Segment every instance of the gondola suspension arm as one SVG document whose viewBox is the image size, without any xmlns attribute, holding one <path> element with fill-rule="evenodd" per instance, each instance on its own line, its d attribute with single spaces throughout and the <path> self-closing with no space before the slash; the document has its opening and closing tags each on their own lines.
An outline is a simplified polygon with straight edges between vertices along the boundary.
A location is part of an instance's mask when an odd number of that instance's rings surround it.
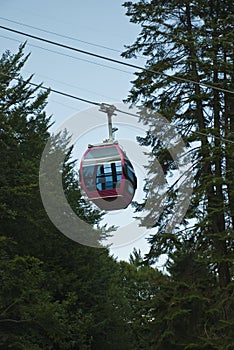
<svg viewBox="0 0 234 350">
<path fill-rule="evenodd" d="M 113 128 L 112 121 L 112 116 L 117 115 L 115 112 L 117 109 L 114 105 L 104 104 L 106 103 L 102 103 L 100 104 L 100 108 L 99 110 L 107 114 L 108 120 L 108 125 L 109 139 L 108 139 L 103 142 L 108 142 L 112 143 L 114 140 L 114 138 L 113 133 L 119 129 L 117 128 Z"/>
</svg>

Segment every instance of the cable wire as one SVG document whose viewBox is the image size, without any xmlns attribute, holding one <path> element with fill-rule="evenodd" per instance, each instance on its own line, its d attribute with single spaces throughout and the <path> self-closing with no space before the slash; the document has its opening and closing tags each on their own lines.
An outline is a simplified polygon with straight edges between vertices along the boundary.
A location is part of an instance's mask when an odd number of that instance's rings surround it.
<svg viewBox="0 0 234 350">
<path fill-rule="evenodd" d="M 40 37 L 27 33 L 16 30 L 8 27 L 2 26 L 0 26 L 0 28 L 21 35 L 53 45 L 57 46 L 77 52 L 94 57 L 100 59 L 112 62 L 118 64 L 126 66 L 132 68 L 144 71 L 152 74 L 156 74 L 165 76 L 171 79 L 178 80 L 184 82 L 192 83 L 201 86 L 214 89 L 223 92 L 234 94 L 234 91 L 232 91 L 201 82 L 199 82 L 185 78 L 180 77 L 176 76 L 172 76 L 163 72 L 158 71 L 141 67 L 140 66 L 125 62 L 115 59 L 94 53 L 76 48 L 65 44 L 60 43 Z"/>
<path fill-rule="evenodd" d="M 14 80 L 21 81 L 35 87 L 51 92 L 67 97 L 83 102 L 94 105 L 99 106 L 101 106 L 101 103 L 100 103 L 86 99 L 70 94 L 64 92 L 59 90 L 53 89 L 49 87 L 43 86 L 42 84 L 38 84 L 19 78 L 10 76 L 9 74 L 6 74 L 2 72 L 0 72 L 0 76 L 2 75 L 6 77 L 10 78 Z"/>
<path fill-rule="evenodd" d="M 0 17 L 0 19 L 5 20 L 5 21 L 19 25 L 33 29 L 46 33 L 54 35 L 58 37 L 62 37 L 63 38 L 68 39 L 82 43 L 92 46 L 111 51 L 119 53 L 121 53 L 121 51 L 116 49 L 105 46 L 104 45 L 96 44 L 82 40 L 69 36 L 56 33 L 56 32 L 51 31 L 40 28 L 31 25 L 25 24 L 17 21 L 6 19 L 8 18 Z"/>
<path fill-rule="evenodd" d="M 51 92 L 67 97 L 83 102 L 89 104 L 101 107 L 102 103 L 93 101 L 86 99 L 70 94 L 57 90 L 44 86 L 40 84 L 33 83 L 29 81 L 27 83 L 32 86 Z M 196 134 L 202 135 L 208 137 L 210 136 L 216 139 L 221 140 L 225 142 L 234 144 L 234 141 L 226 139 L 222 137 L 214 136 L 216 135 L 207 134 L 197 131 L 192 131 Z M 139 118 L 139 115 L 121 110 L 117 108 L 114 110 L 116 111 L 123 114 L 129 115 L 134 117 Z M 1 72 L 0 73 L 2 75 L 8 77 L 15 80 L 26 82 L 25 80 L 8 75 Z"/>
<path fill-rule="evenodd" d="M 32 47 L 38 48 L 42 50 L 57 54 L 63 56 L 67 57 L 84 62 L 92 64 L 106 68 L 118 71 L 129 74 L 133 74 L 132 72 L 128 71 L 118 68 L 106 65 L 92 61 L 85 59 L 79 58 L 81 57 L 74 56 L 57 51 L 46 48 L 36 45 L 29 43 L 28 45 Z M 21 41 L 20 40 L 11 38 L 6 36 L 0 35 L 0 37 L 17 42 L 21 43 Z"/>
<path fill-rule="evenodd" d="M 70 94 L 57 90 L 46 87 L 42 85 L 34 84 L 36 83 L 29 82 L 29 84 L 33 86 L 38 87 L 41 89 L 43 89 L 63 96 L 72 98 L 79 101 L 94 105 L 98 106 L 102 105 L 100 103 L 96 102 L 90 100 L 75 96 L 75 95 Z"/>
<path fill-rule="evenodd" d="M 208 134 L 201 132 L 197 131 L 193 131 L 194 133 L 199 135 L 208 137 L 209 136 L 213 137 L 215 139 L 222 140 L 226 142 L 234 144 L 234 141 L 230 140 L 220 137 L 214 135 Z M 120 110 L 121 109 L 116 109 L 117 112 L 122 113 L 135 117 L 139 118 L 139 115 L 132 113 Z"/>
</svg>

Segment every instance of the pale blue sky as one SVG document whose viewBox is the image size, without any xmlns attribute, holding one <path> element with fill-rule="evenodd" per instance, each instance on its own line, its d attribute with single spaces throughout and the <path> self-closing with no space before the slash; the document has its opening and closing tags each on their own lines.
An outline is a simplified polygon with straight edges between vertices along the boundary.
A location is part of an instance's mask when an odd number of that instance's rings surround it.
<svg viewBox="0 0 234 350">
<path fill-rule="evenodd" d="M 0 6 L 0 21 L 1 25 L 38 36 L 102 55 L 117 59 L 121 59 L 119 51 L 124 51 L 124 45 L 131 44 L 136 38 L 139 31 L 138 27 L 130 23 L 122 6 L 123 1 L 117 0 L 113 1 L 107 0 L 89 0 L 83 1 L 71 0 L 67 1 L 49 0 L 34 1 L 28 0 L 2 0 Z M 34 73 L 33 83 L 41 83 L 54 89 L 94 101 L 111 103 L 120 102 L 126 98 L 131 85 L 130 81 L 134 78 L 133 69 L 108 62 L 103 61 L 31 39 L 0 29 L 0 47 L 2 53 L 7 49 L 16 52 L 20 42 L 28 41 L 26 52 L 31 52 L 31 56 L 23 71 L 24 76 Z M 74 113 L 90 108 L 90 105 L 51 93 L 48 105 L 46 109 L 49 115 L 53 115 L 55 127 L 65 122 Z M 112 252 L 121 259 L 128 259 L 133 247 L 146 251 L 146 245 L 143 239 L 134 244 L 128 245 Z M 9 21 L 15 21 L 74 38 L 80 41 L 63 38 L 15 23 Z M 76 57 L 72 58 L 44 50 L 48 49 Z M 104 46 L 115 50 L 110 50 L 85 43 L 79 42 L 83 41 L 98 45 Z M 140 58 L 131 62 L 143 66 L 144 61 Z M 115 215 L 116 224 L 121 224 L 123 217 Z M 92 64 L 82 60 L 89 60 L 96 64 Z M 103 67 L 97 64 L 106 65 L 111 68 Z M 7 21 L 1 18 L 9 19 Z"/>
<path fill-rule="evenodd" d="M 35 1 L 25 0 L 12 0 L 10 1 L 1 1 L 0 9 L 1 17 L 54 32 L 81 40 L 115 49 L 120 51 L 124 50 L 124 45 L 132 43 L 137 35 L 139 28 L 130 23 L 125 13 L 125 9 L 121 6 L 122 1 L 94 0 L 81 1 L 73 0 L 66 1 L 50 0 Z M 27 72 L 35 73 L 34 82 L 38 83 L 43 81 L 44 85 L 89 99 L 100 102 L 108 102 L 121 101 L 126 97 L 131 86 L 130 82 L 133 78 L 133 69 L 103 61 L 31 39 L 0 29 L 0 43 L 1 50 L 8 48 L 13 51 L 17 49 L 19 42 L 10 39 L 23 41 L 28 40 L 27 50 L 31 52 L 31 57 L 25 68 Z M 85 50 L 108 56 L 113 58 L 120 59 L 120 53 L 75 41 L 58 37 L 54 35 L 42 32 L 0 19 L 2 25 L 60 42 Z M 86 105 L 51 93 L 48 112 L 54 115 L 56 122 L 63 122 L 64 118 L 75 111 L 89 107 Z M 29 45 L 37 46 L 74 56 L 78 59 L 63 56 L 34 47 Z M 87 60 L 112 67 L 119 70 L 107 68 L 79 60 Z M 140 65 L 143 61 L 139 59 L 132 62 Z M 69 107 L 61 106 L 62 103 Z M 10 38 L 6 39 L 1 36 Z"/>
</svg>

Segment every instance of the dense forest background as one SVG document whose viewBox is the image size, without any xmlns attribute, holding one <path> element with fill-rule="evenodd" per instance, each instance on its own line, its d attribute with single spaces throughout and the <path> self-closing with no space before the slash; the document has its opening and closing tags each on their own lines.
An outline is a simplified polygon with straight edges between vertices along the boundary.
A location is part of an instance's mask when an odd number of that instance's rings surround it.
<svg viewBox="0 0 234 350">
<path fill-rule="evenodd" d="M 233 350 L 234 323 L 233 262 L 234 204 L 234 153 L 233 149 L 234 137 L 234 51 L 233 6 L 230 1 L 141 1 L 124 3 L 129 19 L 141 27 L 141 32 L 133 45 L 127 47 L 123 56 L 127 58 L 141 53 L 147 58 L 146 69 L 137 74 L 127 101 L 158 112 L 171 122 L 182 137 L 192 157 L 194 181 L 190 206 L 181 225 L 177 225 L 167 233 L 168 224 L 179 189 L 175 187 L 169 192 L 165 209 L 155 224 L 158 228 L 157 234 L 150 238 L 150 252 L 144 257 L 136 250 L 131 254 L 129 262 L 118 262 L 111 257 L 107 249 L 100 249 L 84 246 L 68 239 L 55 228 L 47 216 L 42 204 L 39 189 L 39 167 L 42 152 L 50 135 L 50 119 L 44 111 L 49 93 L 30 85 L 31 77 L 26 80 L 22 79 L 20 72 L 29 57 L 24 55 L 24 44 L 17 53 L 4 52 L 0 61 L 0 146 L 1 156 L 0 179 L 0 280 L 0 349 L 27 350 L 51 349 L 102 350 L 109 349 L 138 350 L 180 350 L 184 349 Z M 84 203 L 73 166 L 70 149 L 63 167 L 63 183 L 65 192 L 70 204 L 79 217 L 94 225 L 100 222 L 100 213 Z M 157 138 L 157 132 L 151 127 L 149 134 L 139 142 L 152 146 L 152 167 L 149 171 L 153 182 L 158 180 L 154 171 L 153 160 L 158 159 L 162 165 L 166 176 L 173 170 L 175 165 L 164 143 Z M 152 266 L 163 253 L 168 255 L 167 273 L 163 274 Z M 56 140 L 56 147 L 52 147 L 51 152 L 66 148 L 66 136 L 60 143 Z M 153 220 L 157 206 L 152 205 L 148 216 Z M 146 199 L 157 202 L 146 188 Z M 144 203 L 140 203 L 135 210 L 144 210 Z"/>
</svg>

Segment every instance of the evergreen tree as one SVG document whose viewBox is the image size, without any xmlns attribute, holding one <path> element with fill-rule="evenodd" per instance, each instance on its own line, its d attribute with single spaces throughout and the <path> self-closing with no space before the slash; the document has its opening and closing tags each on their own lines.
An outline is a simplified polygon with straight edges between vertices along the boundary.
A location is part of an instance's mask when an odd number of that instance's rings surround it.
<svg viewBox="0 0 234 350">
<path fill-rule="evenodd" d="M 169 289 L 169 279 L 156 269 L 153 268 L 144 263 L 143 259 L 138 251 L 134 250 L 130 257 L 130 263 L 122 261 L 120 263 L 120 280 L 119 284 L 121 285 L 125 299 L 125 318 L 130 326 L 131 326 L 129 334 L 132 338 L 132 344 L 134 349 L 140 350 L 147 349 L 151 350 L 155 349 L 158 342 L 159 331 L 155 332 L 155 324 L 158 314 L 155 314 L 155 304 L 157 300 L 162 308 L 166 307 L 162 303 L 164 292 L 163 286 L 166 285 Z M 160 318 L 160 328 L 162 325 L 162 321 Z"/>
<path fill-rule="evenodd" d="M 148 217 L 158 228 L 158 232 L 150 239 L 151 249 L 147 257 L 152 263 L 163 253 L 167 253 L 174 266 L 171 270 L 174 290 L 173 305 L 177 306 L 176 315 L 186 313 L 184 328 L 193 321 L 193 295 L 203 299 L 196 323 L 196 339 L 179 330 L 181 321 L 178 317 L 175 340 L 172 348 L 231 349 L 230 336 L 233 332 L 233 235 L 234 231 L 233 210 L 233 196 L 234 184 L 232 175 L 233 171 L 233 104 L 234 100 L 233 89 L 234 74 L 233 69 L 233 5 L 228 1 L 145 1 L 125 2 L 130 21 L 141 26 L 141 32 L 133 45 L 129 46 L 123 56 L 129 58 L 141 53 L 147 57 L 146 70 L 138 73 L 127 101 L 134 103 L 139 103 L 146 108 L 159 113 L 170 121 L 176 130 L 183 138 L 192 156 L 194 181 L 190 207 L 183 222 L 183 231 L 178 224 L 171 233 L 167 231 L 168 225 L 178 192 L 178 188 L 171 188 L 167 195 L 165 209 L 156 223 L 158 205 L 155 193 L 147 193 L 147 199 L 151 204 L 151 212 Z M 159 132 L 164 133 L 155 125 L 141 142 L 152 146 L 152 157 L 160 160 L 166 177 L 175 167 L 175 163 L 169 154 L 166 143 L 160 141 Z M 195 279 L 191 289 L 180 298 L 179 291 L 181 281 L 178 272 L 194 275 Z M 168 308 L 164 320 L 174 320 L 174 316 Z M 152 112 L 149 119 L 143 113 L 142 117 L 146 123 L 152 122 Z M 153 182 L 158 180 L 154 177 L 149 185 L 153 188 Z M 194 269 L 201 269 L 201 273 L 194 274 Z M 200 289 L 202 283 L 206 286 L 205 290 Z M 207 290 L 213 291 L 207 297 Z M 187 264 L 192 259 L 195 263 Z M 152 165 L 151 174 L 155 171 Z M 178 266 L 178 258 L 182 262 Z M 143 222 L 146 226 L 148 221 Z"/>
<path fill-rule="evenodd" d="M 31 88 L 30 79 L 23 80 L 19 73 L 28 58 L 23 55 L 24 44 L 15 55 L 7 51 L 0 60 L 0 115 L 1 119 L 0 136 L 1 165 L 0 172 L 0 216 L 1 220 L 0 235 L 1 258 L 0 263 L 0 349 L 77 349 L 81 350 L 118 348 L 120 342 L 127 349 L 132 349 L 128 336 L 128 327 L 123 318 L 123 302 L 122 292 L 117 284 L 118 264 L 108 253 L 107 249 L 98 249 L 81 245 L 65 237 L 50 221 L 42 204 L 39 188 L 39 168 L 43 149 L 49 140 L 50 151 L 48 156 L 51 167 L 55 166 L 57 160 L 66 155 L 57 172 L 63 171 L 63 186 L 65 195 L 74 212 L 91 226 L 98 223 L 101 217 L 100 213 L 87 204 L 82 197 L 71 157 L 72 149 L 68 147 L 69 138 L 66 134 L 49 137 L 50 120 L 44 111 L 48 92 L 40 92 L 40 86 Z M 48 195 L 53 195 L 54 201 L 60 201 L 48 177 Z M 98 232 L 95 239 L 97 244 L 99 237 Z"/>
</svg>

